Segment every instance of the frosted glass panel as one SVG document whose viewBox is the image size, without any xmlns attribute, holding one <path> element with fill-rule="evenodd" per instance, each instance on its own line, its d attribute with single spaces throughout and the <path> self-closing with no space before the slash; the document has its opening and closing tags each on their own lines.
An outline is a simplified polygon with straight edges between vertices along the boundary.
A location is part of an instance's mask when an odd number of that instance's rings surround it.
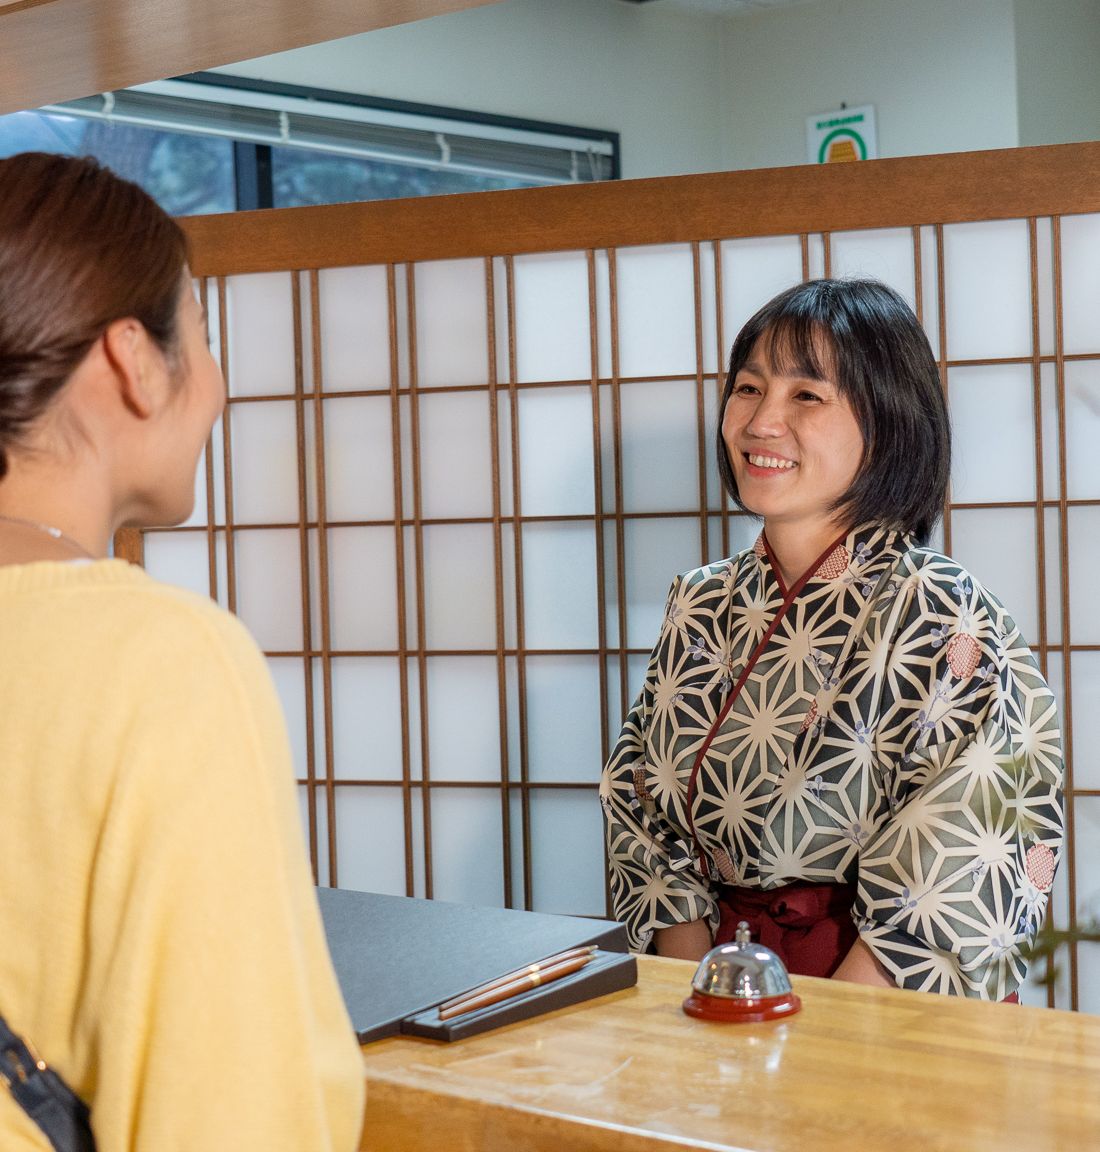
<svg viewBox="0 0 1100 1152">
<path fill-rule="evenodd" d="M 951 360 L 961 359 L 1028 356 L 1031 352 L 1030 254 L 1026 221 L 1010 220 L 951 225 L 944 228 L 947 353 Z"/>
<path fill-rule="evenodd" d="M 386 269 L 382 266 L 323 269 L 319 273 L 320 327 L 324 390 L 328 392 L 390 388 L 390 350 L 389 311 Z"/>
<path fill-rule="evenodd" d="M 402 744 L 400 698 L 400 667 L 397 658 L 362 658 L 338 657 L 331 660 L 333 724 L 334 779 L 402 779 Z"/>
<path fill-rule="evenodd" d="M 214 497 L 213 504 L 215 523 L 225 524 L 226 515 L 225 511 L 224 430 L 224 417 L 219 417 L 212 428 L 209 444 L 212 456 L 213 488 Z M 200 490 L 199 485 L 202 485 L 204 499 L 208 498 L 205 491 L 206 477 L 206 462 L 204 456 L 200 461 L 199 467 L 203 470 L 204 479 L 196 482 L 196 493 Z M 205 523 L 206 517 L 203 512 L 200 519 Z"/>
<path fill-rule="evenodd" d="M 589 379 L 592 373 L 590 335 L 588 265 L 584 253 L 550 253 L 516 257 L 514 261 L 514 312 L 517 378 L 518 382 Z"/>
<path fill-rule="evenodd" d="M 1092 361 L 1066 362 L 1064 369 L 1066 416 L 1067 496 L 1071 499 L 1100 497 L 1100 362 Z M 1057 461 L 1057 440 L 1050 444 L 1044 444 L 1044 452 Z"/>
<path fill-rule="evenodd" d="M 871 278 L 884 282 L 900 293 L 912 308 L 916 309 L 915 288 L 913 232 L 907 228 L 832 233 L 831 238 L 831 273 L 833 277 L 848 277 Z"/>
<path fill-rule="evenodd" d="M 703 440 L 705 452 L 704 464 L 707 492 L 707 508 L 716 511 L 722 509 L 726 501 L 726 496 L 718 473 L 716 444 L 718 424 L 718 415 L 723 379 L 712 383 L 708 382 L 704 390 L 704 433 Z"/>
<path fill-rule="evenodd" d="M 524 600 L 527 647 L 534 649 L 557 648 L 595 648 L 597 641 L 597 607 L 595 569 L 595 532 L 593 524 L 524 524 L 523 532 Z"/>
<path fill-rule="evenodd" d="M 405 863 L 405 834 L 402 793 L 396 788 L 342 787 L 336 793 L 337 864 L 340 887 L 400 896 L 406 895 Z"/>
<path fill-rule="evenodd" d="M 495 789 L 440 788 L 431 791 L 431 814 L 433 899 L 486 906 L 504 906 L 501 806 L 500 792 Z"/>
<path fill-rule="evenodd" d="M 388 397 L 350 397 L 324 400 L 326 511 L 329 520 L 375 520 L 392 519 L 394 512 L 394 486 L 392 446 L 392 404 Z"/>
<path fill-rule="evenodd" d="M 1057 499 L 1060 493 L 1060 457 L 1058 419 L 1058 403 L 1056 386 L 1055 365 L 1043 363 L 1040 367 L 1043 464 L 1043 487 L 1044 499 Z M 1067 428 L 1067 445 L 1070 432 Z"/>
<path fill-rule="evenodd" d="M 236 523 L 297 523 L 299 516 L 297 423 L 294 403 L 286 401 L 234 405 L 230 412 L 233 464 L 233 514 Z"/>
<path fill-rule="evenodd" d="M 588 387 L 523 390 L 518 395 L 518 417 L 521 507 L 524 516 L 591 514 L 594 510 L 594 462 L 592 394 Z"/>
<path fill-rule="evenodd" d="M 796 235 L 726 241 L 721 245 L 725 358 L 727 364 L 729 351 L 738 332 L 748 319 L 774 296 L 802 280 L 802 257 L 800 240 Z"/>
<path fill-rule="evenodd" d="M 301 779 L 306 779 L 308 775 L 306 712 L 305 705 L 305 679 L 303 661 L 299 658 L 269 658 L 267 662 L 279 696 L 286 724 L 296 775 Z"/>
<path fill-rule="evenodd" d="M 600 729 L 600 691 L 598 658 L 592 657 L 532 657 L 527 658 L 526 669 L 529 779 L 537 781 L 598 783 L 602 756 Z"/>
<path fill-rule="evenodd" d="M 1069 879 L 1068 856 L 1064 850 L 1063 858 L 1056 874 L 1055 881 L 1050 896 L 1047 923 L 1062 928 L 1066 927 L 1069 922 L 1071 904 Z"/>
<path fill-rule="evenodd" d="M 689 245 L 664 245 L 621 249 L 617 253 L 617 295 L 620 374 L 626 377 L 642 377 L 679 374 L 694 374 L 696 370 L 696 332 L 693 257 Z"/>
<path fill-rule="evenodd" d="M 762 527 L 762 521 L 747 514 L 730 515 L 728 522 L 729 544 L 728 555 L 732 556 L 739 552 L 753 547 L 760 534 Z M 707 558 L 708 561 L 723 559 L 718 546 L 721 541 L 720 531 L 712 527 L 711 538 L 712 555 Z"/>
<path fill-rule="evenodd" d="M 923 324 L 934 356 L 939 358 L 939 286 L 936 272 L 938 261 L 938 250 L 935 229 L 928 226 L 920 227 L 923 308 L 921 314 Z"/>
<path fill-rule="evenodd" d="M 187 527 L 198 526 L 205 526 L 208 521 L 206 470 L 206 449 L 204 448 L 199 458 L 196 470 L 194 489 L 194 503 L 191 513 L 181 526 Z"/>
<path fill-rule="evenodd" d="M 392 650 L 398 647 L 398 628 L 396 600 L 396 563 L 394 530 L 389 527 L 372 528 L 331 528 L 328 533 L 330 592 L 330 641 L 333 648 L 339 650 Z"/>
<path fill-rule="evenodd" d="M 1044 980 L 1048 963 L 1045 957 L 1032 963 L 1025 981 L 1019 991 L 1021 1005 L 1034 1007 L 1048 1007 L 1047 990 Z M 1054 985 L 1055 993 L 1054 1008 L 1068 1010 L 1071 1006 L 1071 1000 L 1068 976 L 1069 972 L 1069 951 L 1066 945 L 1057 949 L 1053 958 L 1055 973 Z"/>
<path fill-rule="evenodd" d="M 1048 216 L 1036 220 L 1036 237 L 1035 241 L 1037 280 L 1037 292 L 1039 323 L 1039 349 L 1041 355 L 1053 355 L 1055 348 L 1055 329 L 1053 248 L 1052 235 L 1052 222 Z"/>
<path fill-rule="evenodd" d="M 512 422 L 511 397 L 506 391 L 502 390 L 497 393 L 497 405 L 498 475 L 500 479 L 499 490 L 499 509 L 501 517 L 514 515 L 512 444 Z"/>
<path fill-rule="evenodd" d="M 488 347 L 485 263 L 481 260 L 457 260 L 421 263 L 415 267 L 418 382 L 420 386 L 488 384 Z"/>
<path fill-rule="evenodd" d="M 1100 797 L 1079 797 L 1074 800 L 1074 818 L 1076 877 L 1077 894 L 1076 909 L 1078 920 L 1082 922 L 1100 922 Z M 1100 1011 L 1100 997 L 1092 1009 Z M 1083 989 L 1087 981 L 1081 978 L 1078 985 Z"/>
<path fill-rule="evenodd" d="M 952 513 L 952 556 L 1001 601 L 1015 620 L 1025 640 L 1033 646 L 1037 643 L 1038 623 L 1036 540 L 1035 514 L 1032 509 L 956 510 Z"/>
<path fill-rule="evenodd" d="M 629 521 L 625 527 L 625 552 L 627 599 L 627 634 L 629 647 L 650 649 L 656 641 L 670 585 L 675 575 L 700 566 L 700 528 L 698 519 L 677 518 L 673 519 Z"/>
<path fill-rule="evenodd" d="M 1074 788 L 1100 790 L 1100 710 L 1094 703 L 1100 700 L 1100 652 L 1078 652 L 1072 654 L 1072 686 L 1073 698 L 1079 705 L 1073 709 Z M 1077 880 L 1080 887 L 1088 875 L 1100 875 L 1095 873 L 1078 874 Z M 1095 864 L 1100 867 L 1100 843 L 1098 843 L 1098 854 Z M 1100 838 L 1100 827 L 1096 832 Z"/>
<path fill-rule="evenodd" d="M 684 511 L 699 506 L 699 423 L 696 385 L 694 381 L 679 382 L 631 383 L 621 387 L 623 507 L 627 511 Z"/>
<path fill-rule="evenodd" d="M 185 532 L 163 533 L 151 532 L 144 535 L 144 566 L 149 575 L 156 579 L 190 590 L 205 598 L 211 595 L 209 572 L 209 549 L 206 534 L 202 532 Z"/>
<path fill-rule="evenodd" d="M 275 272 L 228 277 L 226 284 L 229 354 L 228 384 L 230 396 L 292 394 L 295 386 L 295 360 L 292 295 L 292 273 Z"/>
<path fill-rule="evenodd" d="M 807 279 L 815 279 L 824 277 L 826 273 L 824 239 L 820 233 L 811 233 L 807 238 Z"/>
<path fill-rule="evenodd" d="M 717 320 L 719 305 L 715 269 L 716 254 L 714 243 L 699 245 L 699 298 L 698 302 L 702 356 L 701 371 L 712 375 L 720 371 L 720 366 L 728 360 L 724 349 L 719 350 L 717 346 Z"/>
<path fill-rule="evenodd" d="M 1096 574 L 1100 569 L 1100 507 L 1069 507 L 1067 515 L 1068 525 L 1069 585 L 1071 638 L 1073 644 L 1100 644 L 1100 600 L 1097 596 Z"/>
<path fill-rule="evenodd" d="M 427 687 L 430 770 L 432 780 L 463 781 L 500 780 L 500 734 L 498 678 L 495 658 L 433 657 L 427 662 Z"/>
<path fill-rule="evenodd" d="M 995 365 L 951 369 L 948 374 L 949 397 L 952 427 L 954 433 L 951 500 L 956 503 L 1030 501 L 1035 499 L 1035 434 L 1032 373 L 1031 365 Z"/>
<path fill-rule="evenodd" d="M 1100 214 L 1065 216 L 1061 222 L 1061 253 L 1063 332 L 1063 349 L 1068 354 L 1100 352 L 1100 221 Z"/>
<path fill-rule="evenodd" d="M 423 529 L 426 645 L 433 649 L 494 648 L 496 643 L 495 586 L 492 529 L 487 525 L 459 525 L 455 526 L 430 526 Z"/>
<path fill-rule="evenodd" d="M 1092 1014 L 1100 1014 L 1100 945 L 1093 943 L 1083 943 L 1079 945 L 1078 964 L 1079 1011 Z M 1100 854 L 1093 853 L 1093 867 Z M 1094 907 L 1094 918 L 1096 912 Z"/>
<path fill-rule="evenodd" d="M 1061 530 L 1057 508 L 1047 508 L 1045 512 L 1044 520 L 1045 530 L 1044 547 L 1046 563 L 1046 576 L 1045 587 L 1047 631 L 1048 644 L 1059 642 L 1062 625 L 1061 560 Z"/>
<path fill-rule="evenodd" d="M 584 915 L 603 915 L 605 907 L 602 813 L 595 788 L 588 790 L 532 791 L 530 801 L 531 816 L 532 906 L 534 911 Z"/>
<path fill-rule="evenodd" d="M 329 882 L 328 853 L 328 821 L 325 795 L 322 788 L 315 787 L 315 808 L 316 830 L 315 842 L 317 846 L 317 884 L 326 886 Z M 308 812 L 306 790 L 301 792 L 303 822 L 305 826 Z"/>
<path fill-rule="evenodd" d="M 302 833 L 307 843 L 317 843 L 317 882 L 321 885 L 328 885 L 328 852 L 326 836 L 322 829 L 327 828 L 327 814 L 324 807 L 324 794 L 314 787 L 317 798 L 317 835 L 310 834 L 309 788 L 304 785 L 298 785 L 298 812 L 302 819 Z"/>
<path fill-rule="evenodd" d="M 492 466 L 489 399 L 488 392 L 426 394 L 419 398 L 420 447 L 419 457 L 421 473 L 422 513 L 426 518 L 492 516 Z"/>
<path fill-rule="evenodd" d="M 301 650 L 303 641 L 299 545 L 297 530 L 253 530 L 237 532 L 234 538 L 238 613 L 262 649 L 269 651 Z"/>
<path fill-rule="evenodd" d="M 524 842 L 522 836 L 512 832 L 511 839 L 511 849 L 509 862 L 512 886 L 510 907 L 525 908 L 524 856 L 523 858 Z M 523 825 L 523 817 L 522 796 L 518 790 L 512 790 L 508 799 L 511 830 L 521 829 Z"/>
<path fill-rule="evenodd" d="M 612 375 L 611 339 L 612 321 L 611 317 L 610 262 L 608 253 L 603 250 L 595 252 L 596 320 L 599 374 L 600 378 L 608 378 Z"/>
<path fill-rule="evenodd" d="M 615 523 L 609 520 L 602 525 L 604 570 L 603 575 L 603 591 L 605 607 L 605 639 L 608 646 L 617 647 L 620 642 L 617 611 L 619 570 L 616 527 Z"/>
</svg>

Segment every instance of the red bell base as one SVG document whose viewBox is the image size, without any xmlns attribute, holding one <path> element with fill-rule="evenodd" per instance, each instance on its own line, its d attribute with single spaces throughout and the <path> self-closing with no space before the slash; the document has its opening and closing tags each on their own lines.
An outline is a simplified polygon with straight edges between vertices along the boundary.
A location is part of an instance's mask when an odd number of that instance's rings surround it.
<svg viewBox="0 0 1100 1152">
<path fill-rule="evenodd" d="M 688 1015 L 708 1021 L 749 1023 L 770 1021 L 792 1015 L 801 1009 L 801 1000 L 793 993 L 770 997 L 735 999 L 708 996 L 694 992 L 682 1003 L 683 1010 Z"/>
</svg>

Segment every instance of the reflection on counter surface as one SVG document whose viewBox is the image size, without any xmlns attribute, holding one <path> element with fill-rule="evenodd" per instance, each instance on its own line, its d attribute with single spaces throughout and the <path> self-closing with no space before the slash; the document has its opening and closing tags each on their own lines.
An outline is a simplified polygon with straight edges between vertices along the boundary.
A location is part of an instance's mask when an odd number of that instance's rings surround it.
<svg viewBox="0 0 1100 1152">
<path fill-rule="evenodd" d="M 668 1149 L 728 1149 L 743 1152 L 927 1152 L 931 1149 L 999 1152 L 1010 1146 L 1045 1152 L 1095 1147 L 1100 1137 L 1100 1021 L 1091 1016 L 796 977 L 793 984 L 805 1007 L 788 1021 L 736 1026 L 695 1021 L 679 1009 L 695 968 L 689 962 L 640 957 L 638 988 L 454 1045 L 404 1039 L 385 1040 L 364 1049 L 368 1080 L 367 1147 L 402 1152 L 445 1146 L 457 1152 L 504 1148 L 531 1152 L 664 1152 Z"/>
</svg>

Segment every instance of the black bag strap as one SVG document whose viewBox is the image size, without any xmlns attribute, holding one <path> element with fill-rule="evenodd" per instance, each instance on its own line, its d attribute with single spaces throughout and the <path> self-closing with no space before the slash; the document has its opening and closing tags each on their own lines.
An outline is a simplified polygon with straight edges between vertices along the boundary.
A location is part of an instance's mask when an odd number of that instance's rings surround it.
<svg viewBox="0 0 1100 1152">
<path fill-rule="evenodd" d="M 6 1021 L 0 1016 L 0 1076 L 8 1086 L 14 1098 L 47 1137 L 56 1152 L 95 1152 L 95 1143 L 90 1124 L 88 1107 L 48 1065 L 34 1054 L 24 1040 L 10 1029 Z"/>
</svg>

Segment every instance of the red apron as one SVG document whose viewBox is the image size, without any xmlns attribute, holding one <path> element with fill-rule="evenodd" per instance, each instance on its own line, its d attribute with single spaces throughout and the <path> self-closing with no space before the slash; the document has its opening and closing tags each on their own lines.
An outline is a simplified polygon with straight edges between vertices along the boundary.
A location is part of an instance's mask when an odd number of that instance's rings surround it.
<svg viewBox="0 0 1100 1152">
<path fill-rule="evenodd" d="M 752 939 L 775 952 L 791 974 L 824 977 L 831 976 L 854 944 L 858 935 L 851 913 L 856 894 L 856 884 L 796 882 L 769 890 L 724 886 L 718 890 L 720 921 L 715 937 L 715 945 L 733 941 L 736 925 L 743 920 L 748 923 Z"/>
<path fill-rule="evenodd" d="M 715 945 L 732 942 L 738 922 L 748 922 L 752 939 L 775 952 L 790 974 L 830 978 L 859 937 L 851 913 L 856 896 L 856 884 L 814 883 L 802 881 L 767 890 L 722 886 L 718 893 L 720 920 L 715 936 Z M 1005 997 L 1004 1003 L 1019 1003 L 1018 992 Z"/>
</svg>

